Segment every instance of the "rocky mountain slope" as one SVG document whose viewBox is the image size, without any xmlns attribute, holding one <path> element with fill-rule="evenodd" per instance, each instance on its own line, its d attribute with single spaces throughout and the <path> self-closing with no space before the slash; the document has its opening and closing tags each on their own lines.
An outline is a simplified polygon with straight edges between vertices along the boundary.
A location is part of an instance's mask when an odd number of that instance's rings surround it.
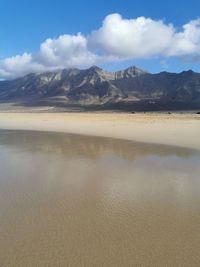
<svg viewBox="0 0 200 267">
<path fill-rule="evenodd" d="M 95 66 L 85 70 L 73 69 L 65 69 L 60 71 L 37 74 L 30 74 L 24 77 L 12 80 L 4 81 L 0 81 L 0 102 L 10 102 L 22 105 L 30 105 L 34 106 L 41 105 L 47 105 L 67 107 L 80 107 L 84 109 L 110 109 L 135 110 L 140 110 L 195 109 L 200 108 L 200 74 L 192 71 L 186 71 L 178 74 L 174 73 L 163 72 L 156 74 L 151 74 L 136 67 L 131 67 L 122 71 L 112 72 L 108 72 Z"/>
</svg>

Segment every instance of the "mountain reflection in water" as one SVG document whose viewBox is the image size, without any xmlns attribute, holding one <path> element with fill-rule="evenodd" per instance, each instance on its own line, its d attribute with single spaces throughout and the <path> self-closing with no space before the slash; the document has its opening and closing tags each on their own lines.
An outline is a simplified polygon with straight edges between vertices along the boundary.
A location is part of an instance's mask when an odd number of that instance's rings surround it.
<svg viewBox="0 0 200 267">
<path fill-rule="evenodd" d="M 196 150 L 169 146 L 139 143 L 108 138 L 101 138 L 58 133 L 18 131 L 0 131 L 0 266 L 21 266 L 126 266 L 200 266 L 200 233 L 199 229 L 200 221 L 200 152 Z"/>
</svg>

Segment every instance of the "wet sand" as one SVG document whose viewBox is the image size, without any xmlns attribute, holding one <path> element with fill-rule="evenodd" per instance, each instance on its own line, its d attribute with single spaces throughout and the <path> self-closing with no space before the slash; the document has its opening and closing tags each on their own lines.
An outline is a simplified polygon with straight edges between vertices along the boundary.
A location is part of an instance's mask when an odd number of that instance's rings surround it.
<svg viewBox="0 0 200 267">
<path fill-rule="evenodd" d="M 135 114 L 119 113 L 14 113 L 8 112 L 10 113 L 0 113 L 0 129 L 36 130 L 43 131 L 62 132 L 106 137 L 119 138 L 129 140 L 159 144 L 172 145 L 197 149 L 200 149 L 200 115 L 194 114 L 180 114 L 176 113 L 170 114 L 159 113 L 145 114 L 139 113 Z"/>
<path fill-rule="evenodd" d="M 200 266 L 200 181 L 199 177 L 200 169 L 200 152 L 197 150 L 172 146 L 158 145 L 106 138 L 57 133 L 18 131 L 0 131 L 0 267 L 50 266 L 54 267 L 77 266 L 126 266 Z"/>
</svg>

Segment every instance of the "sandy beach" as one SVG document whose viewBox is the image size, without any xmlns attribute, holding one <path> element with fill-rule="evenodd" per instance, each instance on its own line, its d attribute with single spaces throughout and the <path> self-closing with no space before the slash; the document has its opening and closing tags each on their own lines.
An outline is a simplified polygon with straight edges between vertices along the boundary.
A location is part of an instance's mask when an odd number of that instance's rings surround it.
<svg viewBox="0 0 200 267">
<path fill-rule="evenodd" d="M 198 149 L 200 149 L 200 116 L 196 114 L 162 114 L 158 113 L 146 114 L 106 113 L 0 113 L 0 129 L 27 130 L 58 132 L 62 132 L 87 135 L 117 138 L 142 142 L 170 145 Z"/>
</svg>

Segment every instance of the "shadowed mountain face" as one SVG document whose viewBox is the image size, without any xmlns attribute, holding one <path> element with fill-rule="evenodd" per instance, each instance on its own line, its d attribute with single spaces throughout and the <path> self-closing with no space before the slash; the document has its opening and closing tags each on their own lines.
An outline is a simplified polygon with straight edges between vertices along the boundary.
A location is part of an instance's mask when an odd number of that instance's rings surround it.
<svg viewBox="0 0 200 267">
<path fill-rule="evenodd" d="M 10 102 L 20 104 L 33 106 L 42 105 L 47 105 L 67 107 L 77 107 L 90 110 L 107 109 L 132 110 L 164 110 L 171 109 L 175 110 L 182 109 L 196 109 L 200 108 L 200 74 L 192 71 L 183 72 L 179 74 L 164 72 L 157 74 L 150 74 L 134 66 L 122 71 L 112 72 L 108 72 L 95 66 L 92 67 L 84 70 L 75 69 L 67 69 L 60 71 L 37 74 L 30 74 L 24 77 L 13 80 L 5 81 L 0 81 L 0 102 Z"/>
</svg>

